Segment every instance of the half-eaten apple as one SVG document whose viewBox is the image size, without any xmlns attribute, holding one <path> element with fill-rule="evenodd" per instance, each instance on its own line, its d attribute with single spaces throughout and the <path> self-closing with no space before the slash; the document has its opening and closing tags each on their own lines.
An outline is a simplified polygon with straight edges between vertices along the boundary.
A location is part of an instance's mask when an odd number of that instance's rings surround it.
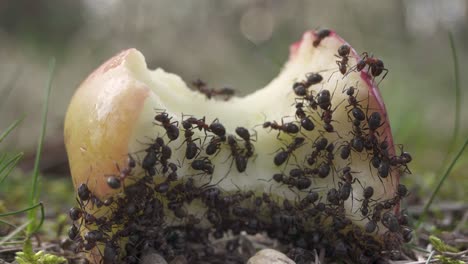
<svg viewBox="0 0 468 264">
<path fill-rule="evenodd" d="M 276 78 L 264 88 L 244 97 L 234 97 L 231 89 L 213 89 L 200 80 L 193 83 L 191 88 L 178 76 L 160 69 L 148 70 L 143 55 L 135 49 L 126 50 L 107 61 L 90 75 L 78 88 L 69 106 L 65 122 L 65 141 L 79 204 L 69 215 L 75 221 L 69 235 L 89 252 L 93 261 L 115 262 L 119 259 L 132 263 L 144 249 L 154 248 L 170 259 L 178 254 L 189 254 L 192 259 L 208 258 L 208 252 L 185 253 L 179 240 L 206 243 L 212 236 L 218 238 L 228 231 L 237 234 L 242 231 L 252 234 L 264 232 L 282 242 L 305 248 L 325 248 L 330 256 L 349 256 L 361 262 L 371 261 L 382 253 L 397 250 L 403 242 L 411 239 L 411 230 L 406 227 L 406 217 L 399 212 L 399 203 L 408 191 L 399 182 L 400 173 L 407 170 L 411 157 L 406 151 L 395 149 L 386 109 L 376 85 L 388 72 L 381 60 L 364 53 L 360 56 L 333 31 L 323 30 L 316 32 L 306 32 L 301 40 L 291 46 L 289 60 Z"/>
</svg>

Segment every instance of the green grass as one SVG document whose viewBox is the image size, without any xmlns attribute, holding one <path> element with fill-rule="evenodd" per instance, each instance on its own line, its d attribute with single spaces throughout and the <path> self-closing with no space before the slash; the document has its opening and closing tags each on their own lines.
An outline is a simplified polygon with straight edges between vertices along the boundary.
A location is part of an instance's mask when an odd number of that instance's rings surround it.
<svg viewBox="0 0 468 264">
<path fill-rule="evenodd" d="M 39 196 L 38 191 L 38 187 L 39 169 L 40 159 L 42 152 L 43 144 L 46 132 L 48 108 L 49 104 L 50 94 L 52 87 L 52 82 L 55 69 L 55 58 L 52 58 L 49 63 L 49 77 L 47 83 L 46 89 L 45 100 L 42 113 L 42 126 L 37 147 L 35 160 L 32 181 L 32 186 L 31 195 L 29 201 L 30 208 L 31 207 L 38 203 Z M 30 220 L 30 224 L 28 225 L 27 232 L 28 237 L 32 235 L 38 229 L 35 226 L 37 221 L 36 210 L 29 210 L 28 219 Z"/>
<path fill-rule="evenodd" d="M 39 193 L 38 189 L 39 169 L 39 165 L 47 124 L 47 117 L 50 94 L 52 86 L 52 82 L 55 66 L 55 59 L 51 59 L 49 66 L 49 76 L 47 84 L 44 105 L 42 113 L 42 128 L 40 133 L 32 179 L 31 193 L 28 207 L 20 210 L 0 214 L 0 218 L 28 212 L 28 220 L 21 225 L 17 227 L 15 225 L 0 219 L 0 223 L 15 227 L 16 228 L 0 241 L 0 245 L 4 244 L 21 233 L 25 231 L 26 237 L 23 246 L 23 252 L 18 252 L 16 260 L 22 263 L 43 263 L 44 258 L 57 260 L 53 256 L 42 252 L 34 253 L 32 247 L 31 236 L 40 230 L 44 222 L 45 216 L 44 207 L 43 203 L 38 201 Z M 9 156 L 5 153 L 0 156 L 0 184 L 4 181 L 15 167 L 24 154 L 20 152 Z M 14 131 L 24 118 L 24 116 L 11 124 L 0 136 L 0 144 L 10 134 Z M 37 216 L 37 208 L 40 207 L 41 215 L 39 222 Z M 46 263 L 60 263 L 56 261 Z"/>
<path fill-rule="evenodd" d="M 424 207 L 423 212 L 420 217 L 420 218 L 416 227 L 419 227 L 426 217 L 430 207 L 431 206 L 434 199 L 440 190 L 440 189 L 450 174 L 454 166 L 461 156 L 462 154 L 465 150 L 468 144 L 468 139 L 466 139 L 463 146 L 461 148 L 456 155 L 449 166 L 446 171 L 434 187 L 433 191 L 429 199 L 426 203 Z"/>
</svg>

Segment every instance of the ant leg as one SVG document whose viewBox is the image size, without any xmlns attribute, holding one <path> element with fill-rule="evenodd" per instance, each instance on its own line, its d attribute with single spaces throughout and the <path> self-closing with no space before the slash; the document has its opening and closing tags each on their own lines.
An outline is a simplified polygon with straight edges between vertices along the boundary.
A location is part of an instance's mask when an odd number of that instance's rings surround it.
<svg viewBox="0 0 468 264">
<path fill-rule="evenodd" d="M 378 83 L 377 86 L 381 85 L 380 84 L 386 76 L 388 74 L 389 70 L 385 68 L 382 70 L 386 72 L 385 73 L 381 79 Z"/>
</svg>

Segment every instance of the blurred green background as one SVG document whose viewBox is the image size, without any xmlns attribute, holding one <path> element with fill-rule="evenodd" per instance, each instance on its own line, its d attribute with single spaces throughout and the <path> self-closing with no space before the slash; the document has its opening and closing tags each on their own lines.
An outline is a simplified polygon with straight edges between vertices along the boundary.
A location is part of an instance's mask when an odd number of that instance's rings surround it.
<svg viewBox="0 0 468 264">
<path fill-rule="evenodd" d="M 461 83 L 461 128 L 457 142 L 462 143 L 468 135 L 468 94 L 465 89 L 468 79 L 466 72 L 468 53 L 468 0 L 407 0 L 385 1 L 355 0 L 341 1 L 247 1 L 187 0 L 173 1 L 145 0 L 130 1 L 118 0 L 2 0 L 0 4 L 0 101 L 1 129 L 5 128 L 24 113 L 27 117 L 19 128 L 2 147 L 12 151 L 19 150 L 28 153 L 20 166 L 25 173 L 15 172 L 0 188 L 0 198 L 22 196 L 28 187 L 23 183 L 32 165 L 41 122 L 40 111 L 44 99 L 43 93 L 48 76 L 48 61 L 52 55 L 57 58 L 57 69 L 54 79 L 45 149 L 42 160 L 42 173 L 46 176 L 44 184 L 55 184 L 47 189 L 61 193 L 72 203 L 71 187 L 63 144 L 63 121 L 68 103 L 80 82 L 104 61 L 123 49 L 134 47 L 143 52 L 150 68 L 160 67 L 179 74 L 187 81 L 201 78 L 214 86 L 231 85 L 243 95 L 263 86 L 277 74 L 288 55 L 289 45 L 298 40 L 306 30 L 322 28 L 334 29 L 359 52 L 368 51 L 383 59 L 390 72 L 380 86 L 389 113 L 396 143 L 405 144 L 405 150 L 410 151 L 414 159 L 411 165 L 412 175 L 405 176 L 404 180 L 419 197 L 429 197 L 431 183 L 439 177 L 452 139 L 455 115 L 454 69 L 448 34 L 453 33 L 460 63 Z M 468 153 L 464 153 L 442 191 L 441 199 L 466 200 L 468 161 Z M 43 193 L 44 199 L 54 199 Z M 459 144 L 453 148 L 452 153 L 459 148 Z"/>
</svg>

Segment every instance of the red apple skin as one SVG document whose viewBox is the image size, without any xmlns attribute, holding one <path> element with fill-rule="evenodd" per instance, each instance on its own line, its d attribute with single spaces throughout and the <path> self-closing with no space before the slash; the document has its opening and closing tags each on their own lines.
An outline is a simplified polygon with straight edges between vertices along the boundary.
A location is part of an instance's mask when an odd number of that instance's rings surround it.
<svg viewBox="0 0 468 264">
<path fill-rule="evenodd" d="M 135 82 L 128 84 L 130 79 L 128 72 L 122 71 L 125 67 L 120 67 L 132 49 L 123 51 L 107 61 L 90 75 L 79 87 L 73 97 L 66 115 L 64 134 L 64 138 L 75 188 L 84 182 L 98 198 L 103 199 L 117 192 L 109 187 L 106 182 L 108 174 L 118 174 L 118 168 L 126 167 L 128 148 L 128 141 L 132 132 L 132 126 L 139 116 L 143 106 L 142 102 L 149 96 L 150 90 L 145 84 Z M 100 98 L 94 101 L 93 98 Z"/>
</svg>

